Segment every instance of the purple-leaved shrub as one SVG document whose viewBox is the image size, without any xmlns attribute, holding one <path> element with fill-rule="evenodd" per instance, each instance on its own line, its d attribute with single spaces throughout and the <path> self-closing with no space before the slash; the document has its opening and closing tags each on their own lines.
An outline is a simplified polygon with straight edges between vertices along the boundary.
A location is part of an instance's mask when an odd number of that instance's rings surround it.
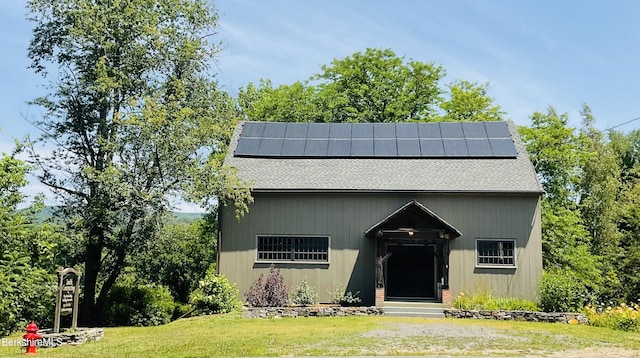
<svg viewBox="0 0 640 358">
<path fill-rule="evenodd" d="M 288 288 L 284 283 L 284 279 L 280 273 L 280 270 L 275 268 L 274 263 L 270 267 L 270 273 L 265 282 L 264 279 L 264 275 L 260 274 L 257 280 L 252 283 L 249 290 L 245 295 L 247 304 L 254 307 L 282 307 L 288 305 Z"/>
</svg>

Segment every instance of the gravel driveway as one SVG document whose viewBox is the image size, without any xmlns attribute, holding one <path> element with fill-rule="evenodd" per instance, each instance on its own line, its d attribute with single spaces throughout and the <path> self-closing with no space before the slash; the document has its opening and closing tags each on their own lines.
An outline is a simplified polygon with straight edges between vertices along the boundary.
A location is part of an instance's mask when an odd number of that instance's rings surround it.
<svg viewBox="0 0 640 358">
<path fill-rule="evenodd" d="M 584 346 L 584 342 L 579 342 L 573 337 L 561 335 L 555 335 L 533 332 L 530 336 L 522 332 L 517 332 L 512 335 L 508 330 L 491 328 L 480 325 L 457 324 L 453 322 L 420 324 L 410 323 L 394 323 L 382 329 L 376 329 L 360 335 L 365 338 L 371 338 L 376 345 L 376 351 L 381 356 L 387 355 L 392 356 L 411 354 L 411 352 L 426 352 L 434 357 L 485 357 L 490 356 L 511 357 L 593 358 L 610 357 L 640 357 L 639 351 L 609 346 Z M 551 342 L 550 346 L 559 347 L 567 346 L 563 349 L 546 348 L 544 342 Z M 510 342 L 520 348 L 509 349 Z"/>
</svg>

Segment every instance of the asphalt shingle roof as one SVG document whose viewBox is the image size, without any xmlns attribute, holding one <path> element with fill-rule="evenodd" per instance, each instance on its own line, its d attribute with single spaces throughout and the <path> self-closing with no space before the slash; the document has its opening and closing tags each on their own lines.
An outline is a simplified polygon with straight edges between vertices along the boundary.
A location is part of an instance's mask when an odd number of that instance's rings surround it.
<svg viewBox="0 0 640 358">
<path fill-rule="evenodd" d="M 516 158 L 311 158 L 247 157 L 233 156 L 245 122 L 241 122 L 237 127 L 232 137 L 225 164 L 237 168 L 240 178 L 249 182 L 253 190 L 260 191 L 406 191 L 429 192 L 500 192 L 541 193 L 542 189 L 524 146 L 518 135 L 514 123 L 508 122 L 509 131 L 517 152 Z"/>
</svg>

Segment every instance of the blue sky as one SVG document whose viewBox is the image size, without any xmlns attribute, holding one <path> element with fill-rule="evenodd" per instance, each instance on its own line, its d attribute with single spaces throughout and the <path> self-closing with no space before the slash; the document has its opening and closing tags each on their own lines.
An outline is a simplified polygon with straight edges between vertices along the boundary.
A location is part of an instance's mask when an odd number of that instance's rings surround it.
<svg viewBox="0 0 640 358">
<path fill-rule="evenodd" d="M 457 79 L 489 83 L 491 95 L 515 123 L 523 125 L 530 123 L 529 116 L 535 111 L 544 111 L 549 106 L 568 113 L 574 126 L 579 124 L 579 111 L 583 103 L 590 104 L 597 121 L 597 127 L 603 129 L 640 117 L 640 1 L 622 0 L 613 2 L 597 1 L 514 1 L 508 0 L 410 1 L 346 0 L 340 1 L 231 0 L 215 2 L 221 16 L 218 38 L 223 48 L 216 65 L 219 84 L 233 93 L 250 82 L 256 83 L 263 77 L 278 85 L 303 80 L 320 71 L 320 66 L 370 47 L 390 48 L 398 54 L 418 61 L 440 63 L 448 73 L 445 83 Z M 26 20 L 25 0 L 5 1 L 0 2 L 0 128 L 0 151 L 10 151 L 13 138 L 20 138 L 27 132 L 38 133 L 24 118 L 34 119 L 41 113 L 39 109 L 27 106 L 24 102 L 46 93 L 43 80 L 28 68 L 27 49 L 32 25 Z M 618 128 L 624 131 L 640 128 L 640 120 Z"/>
</svg>

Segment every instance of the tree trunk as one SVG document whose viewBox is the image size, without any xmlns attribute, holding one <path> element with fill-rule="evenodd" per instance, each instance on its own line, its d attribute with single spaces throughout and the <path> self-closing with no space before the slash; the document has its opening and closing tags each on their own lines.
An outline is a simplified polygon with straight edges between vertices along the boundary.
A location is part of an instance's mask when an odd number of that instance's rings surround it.
<svg viewBox="0 0 640 358">
<path fill-rule="evenodd" d="M 101 259 L 103 247 L 102 243 L 94 243 L 86 245 L 85 262 L 84 285 L 83 290 L 84 294 L 81 308 L 80 317 L 81 325 L 91 327 L 100 324 L 102 320 L 102 312 L 97 312 L 95 304 L 98 275 L 101 267 Z"/>
<path fill-rule="evenodd" d="M 118 254 L 117 260 L 115 266 L 110 273 L 109 276 L 102 286 L 99 294 L 95 302 L 94 308 L 95 312 L 99 312 L 98 318 L 99 317 L 101 322 L 103 318 L 103 314 L 106 302 L 107 296 L 109 292 L 115 283 L 123 268 L 124 268 L 124 264 L 126 253 L 123 248 Z"/>
</svg>

